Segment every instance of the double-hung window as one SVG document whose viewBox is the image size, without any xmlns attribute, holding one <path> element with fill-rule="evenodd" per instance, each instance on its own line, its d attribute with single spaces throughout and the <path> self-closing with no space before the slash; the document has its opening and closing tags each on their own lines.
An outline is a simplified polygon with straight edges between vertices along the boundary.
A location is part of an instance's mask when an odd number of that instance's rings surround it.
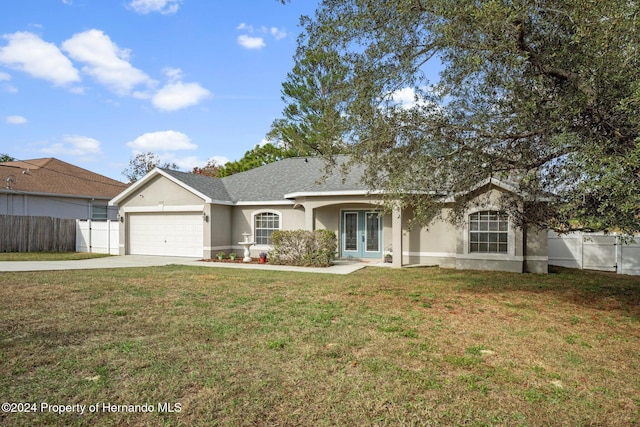
<svg viewBox="0 0 640 427">
<path fill-rule="evenodd" d="M 508 220 L 507 216 L 504 212 L 494 211 L 481 211 L 469 215 L 469 252 L 482 253 L 508 253 Z"/>
<path fill-rule="evenodd" d="M 255 242 L 259 245 L 272 245 L 271 236 L 274 230 L 280 230 L 280 214 L 269 212 L 264 212 L 255 215 L 254 220 Z"/>
</svg>

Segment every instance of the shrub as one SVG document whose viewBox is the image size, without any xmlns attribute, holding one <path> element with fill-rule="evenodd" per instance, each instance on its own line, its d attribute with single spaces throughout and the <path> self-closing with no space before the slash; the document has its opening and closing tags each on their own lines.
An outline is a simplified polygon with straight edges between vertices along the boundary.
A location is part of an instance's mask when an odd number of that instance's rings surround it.
<svg viewBox="0 0 640 427">
<path fill-rule="evenodd" d="M 335 256 L 337 245 L 337 238 L 335 232 L 328 230 L 317 230 L 313 231 L 301 230 L 294 230 L 290 231 L 274 231 L 271 237 L 274 247 L 270 252 L 270 262 L 273 264 L 281 264 L 301 266 L 314 266 L 323 267 L 330 266 Z"/>
</svg>

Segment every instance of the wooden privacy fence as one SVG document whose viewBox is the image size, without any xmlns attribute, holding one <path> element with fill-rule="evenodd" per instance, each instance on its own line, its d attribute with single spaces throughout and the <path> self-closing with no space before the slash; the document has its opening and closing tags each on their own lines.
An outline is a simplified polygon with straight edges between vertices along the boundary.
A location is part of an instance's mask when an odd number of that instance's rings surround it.
<svg viewBox="0 0 640 427">
<path fill-rule="evenodd" d="M 616 272 L 620 274 L 640 275 L 640 236 L 635 236 L 634 241 L 626 242 L 620 236 L 613 234 L 606 235 L 602 233 L 585 233 L 579 232 L 564 234 L 558 234 L 549 230 L 548 235 L 548 264 L 574 268 Z"/>
<path fill-rule="evenodd" d="M 0 252 L 74 252 L 76 245 L 76 221 L 72 219 L 67 219 L 47 217 L 0 215 Z"/>
</svg>

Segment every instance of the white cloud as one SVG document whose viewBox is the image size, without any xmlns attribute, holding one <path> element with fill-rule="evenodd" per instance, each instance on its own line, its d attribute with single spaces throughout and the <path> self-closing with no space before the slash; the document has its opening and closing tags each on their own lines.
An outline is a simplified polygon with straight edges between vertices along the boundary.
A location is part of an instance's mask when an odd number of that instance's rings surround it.
<svg viewBox="0 0 640 427">
<path fill-rule="evenodd" d="M 388 94 L 391 101 L 395 106 L 405 110 L 410 109 L 417 106 L 422 107 L 432 104 L 424 99 L 416 98 L 416 93 L 414 88 L 408 87 L 404 88 Z"/>
<path fill-rule="evenodd" d="M 197 149 L 197 145 L 193 144 L 188 136 L 180 132 L 170 130 L 166 131 L 162 131 L 146 133 L 127 143 L 127 146 L 131 147 L 134 151 L 143 152 L 175 151 L 186 150 L 193 150 Z"/>
<path fill-rule="evenodd" d="M 268 28 L 265 26 L 260 27 L 259 29 L 255 29 L 252 25 L 247 24 L 243 22 L 239 24 L 236 28 L 238 30 L 244 31 L 250 34 L 257 33 L 265 35 L 269 34 L 275 38 L 275 40 L 281 40 L 287 36 L 286 30 L 283 28 L 272 27 Z M 263 49 L 266 45 L 263 36 L 253 36 L 246 34 L 244 34 L 237 37 L 238 44 L 247 49 Z"/>
<path fill-rule="evenodd" d="M 3 89 L 5 92 L 13 94 L 14 93 L 18 93 L 18 89 L 12 85 L 5 85 L 4 84 Z"/>
<path fill-rule="evenodd" d="M 287 35 L 285 29 L 281 29 L 274 27 L 273 27 L 269 29 L 271 34 L 276 40 L 279 40 L 285 38 Z"/>
<path fill-rule="evenodd" d="M 62 47 L 73 59 L 87 64 L 81 70 L 90 75 L 119 95 L 127 95 L 131 93 L 132 89 L 138 85 L 143 84 L 150 86 L 154 84 L 153 80 L 142 71 L 134 67 L 128 62 L 130 50 L 120 48 L 106 35 L 100 30 L 93 29 L 84 32 L 75 34 L 72 38 L 63 42 Z"/>
<path fill-rule="evenodd" d="M 227 157 L 221 156 L 213 156 L 209 158 L 205 164 L 209 162 L 210 161 L 214 161 L 219 165 L 223 165 L 229 162 L 230 161 Z"/>
<path fill-rule="evenodd" d="M 47 80 L 58 86 L 66 85 L 80 81 L 79 73 L 68 58 L 53 44 L 44 41 L 35 34 L 27 32 L 17 32 L 12 34 L 4 35 L 3 39 L 8 40 L 8 44 L 0 49 L 0 64 L 25 72 L 36 78 Z"/>
<path fill-rule="evenodd" d="M 196 156 L 191 156 L 183 157 L 177 156 L 173 153 L 161 153 L 160 157 L 161 157 L 163 162 L 171 163 L 175 163 L 181 170 L 191 171 L 195 167 L 203 167 L 206 163 L 200 158 Z"/>
<path fill-rule="evenodd" d="M 416 100 L 415 95 L 415 91 L 413 88 L 407 87 L 396 91 L 391 94 L 391 98 L 394 103 L 399 104 L 403 107 L 410 107 L 415 104 Z"/>
<path fill-rule="evenodd" d="M 11 93 L 17 93 L 18 89 L 12 85 L 10 84 L 2 84 L 4 85 L 0 86 L 4 92 Z M 0 82 L 3 81 L 10 81 L 11 79 L 11 75 L 7 73 L 1 72 L 0 73 Z"/>
<path fill-rule="evenodd" d="M 247 49 L 263 49 L 266 45 L 262 37 L 254 37 L 247 35 L 241 35 L 237 37 L 238 44 Z"/>
<path fill-rule="evenodd" d="M 252 26 L 247 24 L 243 22 L 236 27 L 237 30 L 245 30 L 251 32 L 255 31 L 254 30 Z"/>
<path fill-rule="evenodd" d="M 21 116 L 16 115 L 12 115 L 10 116 L 6 116 L 5 118 L 5 122 L 9 124 L 13 124 L 18 125 L 27 123 L 27 119 Z"/>
<path fill-rule="evenodd" d="M 40 152 L 49 155 L 59 156 L 63 155 L 72 156 L 85 161 L 95 161 L 102 152 L 99 141 L 90 137 L 75 135 L 68 135 L 63 137 L 63 142 L 54 143 L 47 147 L 41 149 Z"/>
<path fill-rule="evenodd" d="M 182 70 L 178 68 L 167 67 L 163 69 L 163 71 L 167 77 L 170 82 L 174 82 L 179 81 L 181 80 L 183 75 Z"/>
<path fill-rule="evenodd" d="M 211 93 L 197 83 L 187 83 L 177 82 L 167 84 L 154 95 L 152 99 L 152 104 L 158 109 L 164 111 L 173 111 L 195 105 L 204 99 L 209 97 Z"/>
<path fill-rule="evenodd" d="M 72 4 L 72 0 L 62 0 L 62 3 L 66 5 L 70 5 Z"/>
<path fill-rule="evenodd" d="M 136 13 L 141 14 L 148 14 L 154 12 L 158 12 L 164 15 L 174 14 L 178 11 L 180 4 L 183 0 L 134 0 L 129 3 L 129 5 Z"/>
</svg>

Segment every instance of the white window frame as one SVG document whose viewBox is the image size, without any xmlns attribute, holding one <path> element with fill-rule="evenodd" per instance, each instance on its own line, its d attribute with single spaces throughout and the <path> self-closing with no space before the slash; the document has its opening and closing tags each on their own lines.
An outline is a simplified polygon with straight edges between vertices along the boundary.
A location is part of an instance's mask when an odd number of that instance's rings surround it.
<svg viewBox="0 0 640 427">
<path fill-rule="evenodd" d="M 98 205 L 92 204 L 91 207 L 91 220 L 98 221 L 107 221 L 109 218 L 109 209 L 108 205 Z M 97 214 L 96 210 L 100 210 L 100 215 L 95 215 Z M 102 215 L 102 211 L 104 211 L 104 215 Z"/>
<path fill-rule="evenodd" d="M 465 250 L 467 254 L 482 255 L 509 255 L 512 251 L 513 244 L 511 236 L 512 234 L 508 215 L 502 210 L 488 208 L 471 212 L 467 216 L 465 235 Z M 501 242 L 499 238 L 496 242 L 487 242 L 488 244 L 493 243 L 497 244 L 498 250 L 501 245 L 506 244 L 506 250 L 502 251 L 479 251 L 481 250 L 472 251 L 472 244 L 471 237 L 472 233 L 483 234 L 495 234 L 499 235 L 502 234 L 506 235 L 506 242 Z M 479 229 L 473 231 L 471 226 L 472 220 L 472 216 L 476 215 L 481 216 L 483 213 L 496 214 L 505 218 L 506 226 L 506 230 L 500 230 L 499 224 L 502 220 L 498 219 L 493 221 L 487 219 L 487 224 L 495 223 L 498 224 L 497 230 L 491 230 L 489 225 L 486 230 Z M 478 218 L 478 225 L 483 223 L 481 218 Z"/>
<path fill-rule="evenodd" d="M 252 229 L 253 239 L 256 243 L 256 248 L 269 248 L 273 246 L 271 244 L 259 243 L 258 240 L 256 224 L 257 217 L 263 214 L 272 214 L 278 216 L 278 228 L 269 229 L 273 231 L 282 230 L 282 214 L 280 211 L 269 209 L 264 209 L 262 210 L 256 211 L 252 213 Z"/>
</svg>

